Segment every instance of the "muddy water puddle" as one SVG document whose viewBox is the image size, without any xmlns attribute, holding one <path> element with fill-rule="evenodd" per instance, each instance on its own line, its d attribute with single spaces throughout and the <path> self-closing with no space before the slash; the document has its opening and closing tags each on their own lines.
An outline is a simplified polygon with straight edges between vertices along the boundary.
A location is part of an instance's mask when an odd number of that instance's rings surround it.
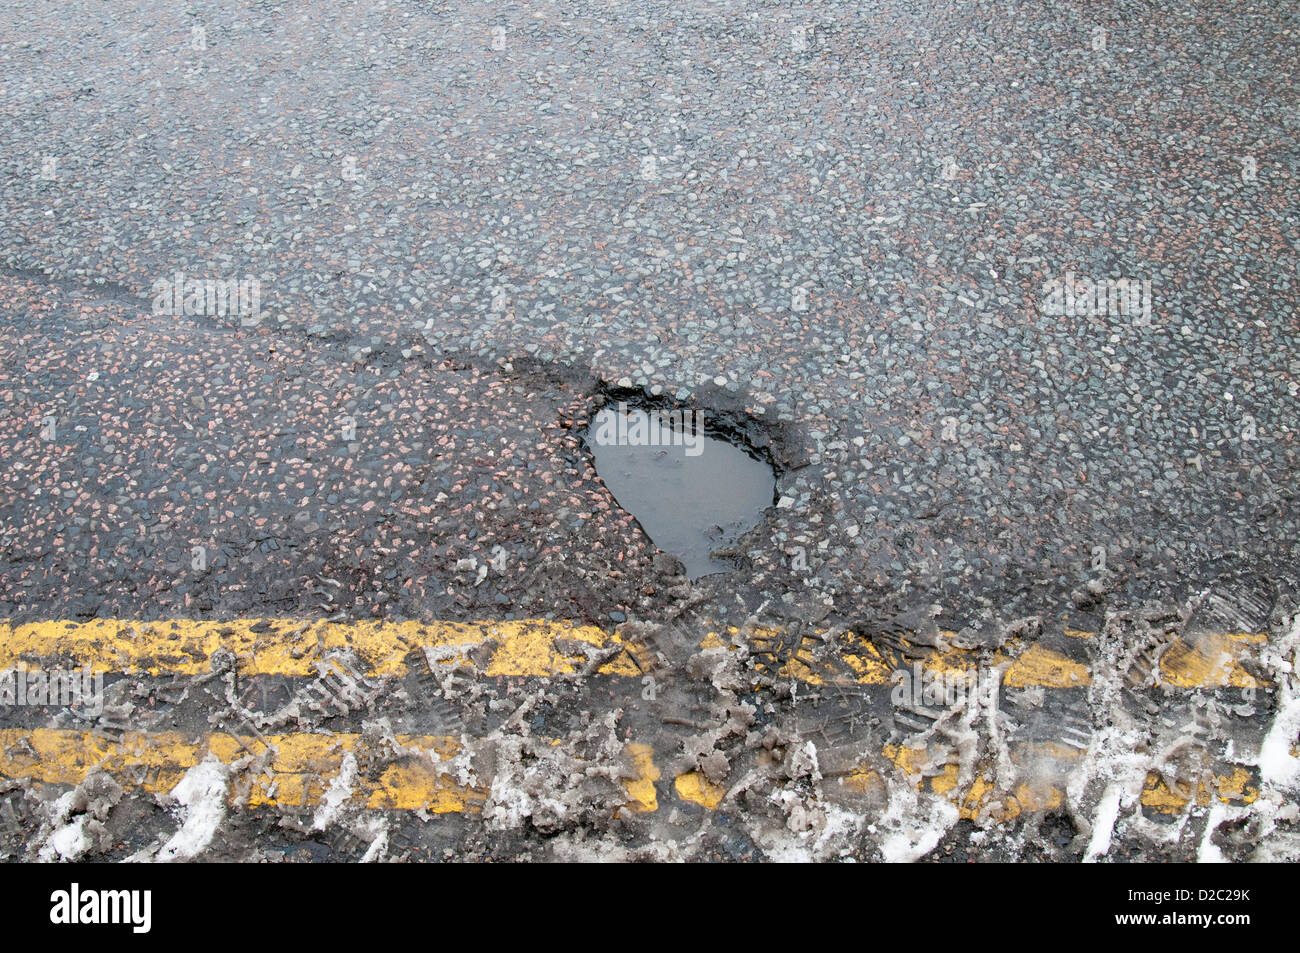
<svg viewBox="0 0 1300 953">
<path fill-rule="evenodd" d="M 710 425 L 706 412 L 692 409 L 648 407 L 618 401 L 599 410 L 584 436 L 600 476 L 619 504 L 632 515 L 659 549 L 680 559 L 691 579 L 735 568 L 735 548 L 740 537 L 758 524 L 766 508 L 774 504 L 775 478 L 774 468 L 739 438 Z"/>
</svg>

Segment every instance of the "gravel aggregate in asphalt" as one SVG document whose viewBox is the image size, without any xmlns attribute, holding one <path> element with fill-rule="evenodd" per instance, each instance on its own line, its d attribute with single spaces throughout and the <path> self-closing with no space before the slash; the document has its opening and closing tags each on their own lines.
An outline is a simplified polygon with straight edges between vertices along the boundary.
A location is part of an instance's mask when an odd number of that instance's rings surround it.
<svg viewBox="0 0 1300 953">
<path fill-rule="evenodd" d="M 1180 598 L 1230 571 L 1294 580 L 1297 380 L 1295 21 L 1284 6 L 1187 4 L 1152 18 L 1144 5 L 856 4 L 373 4 L 174 5 L 152 1 L 12 9 L 0 27 L 5 122 L 0 130 L 5 392 L 2 604 L 7 615 L 246 610 L 260 604 L 303 612 L 316 574 L 350 572 L 347 612 L 538 612 L 594 619 L 663 611 L 664 580 L 646 572 L 654 551 L 602 488 L 573 437 L 612 385 L 728 411 L 770 441 L 781 472 L 776 505 L 744 545 L 742 571 L 712 583 L 719 613 L 775 601 L 795 616 L 854 616 L 935 602 L 957 624 L 982 611 L 1069 613 L 1100 601 Z M 260 316 L 153 314 L 154 285 L 175 276 L 259 281 Z M 1150 282 L 1151 313 L 1051 314 L 1046 288 L 1063 279 Z M 463 559 L 486 565 L 499 544 L 524 571 L 466 588 L 454 567 Z M 207 570 L 189 571 L 194 546 L 214 547 Z"/>
</svg>

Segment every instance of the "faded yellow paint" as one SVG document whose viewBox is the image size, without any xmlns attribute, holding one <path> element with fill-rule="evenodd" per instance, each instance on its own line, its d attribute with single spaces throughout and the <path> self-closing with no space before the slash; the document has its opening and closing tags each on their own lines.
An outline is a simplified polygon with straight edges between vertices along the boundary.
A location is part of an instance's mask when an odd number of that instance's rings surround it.
<svg viewBox="0 0 1300 953">
<path fill-rule="evenodd" d="M 1059 788 L 1052 785 L 1022 783 L 1015 788 L 1013 798 L 1017 806 L 1017 813 L 1024 812 L 1032 813 L 1058 809 L 1064 806 L 1064 792 Z"/>
<path fill-rule="evenodd" d="M 148 733 L 128 732 L 116 739 L 82 731 L 47 729 L 0 731 L 0 777 L 76 786 L 96 769 L 107 772 L 126 787 L 148 793 L 169 793 L 188 771 L 211 754 L 227 766 L 247 759 L 232 772 L 229 799 L 232 806 L 315 806 L 342 770 L 345 755 L 353 751 L 364 764 L 365 742 L 355 733 L 320 734 L 302 733 L 275 734 L 258 737 L 215 733 L 196 738 L 177 732 Z M 459 740 L 446 736 L 396 735 L 396 741 L 404 754 L 375 774 L 360 770 L 348 802 L 371 809 L 424 810 L 434 814 L 480 810 L 487 790 L 460 785 L 438 767 L 460 751 Z M 650 746 L 631 742 L 626 749 L 639 775 L 624 782 L 629 795 L 628 807 L 635 811 L 655 811 L 658 807 L 654 783 L 661 777 Z M 269 753 L 268 773 L 254 759 Z"/>
<path fill-rule="evenodd" d="M 906 775 L 919 777 L 922 765 L 927 761 L 925 749 L 908 748 L 894 744 L 886 744 L 882 750 L 883 755 Z"/>
<path fill-rule="evenodd" d="M 1214 776 L 1208 785 L 1205 781 L 1199 781 L 1194 785 L 1170 785 L 1159 772 L 1153 771 L 1148 774 L 1141 797 L 1141 802 L 1144 807 L 1165 813 L 1179 813 L 1193 803 L 1201 807 L 1208 806 L 1215 797 L 1225 803 L 1251 804 L 1258 798 L 1259 791 L 1251 772 L 1243 766 L 1235 766 L 1231 774 Z"/>
<path fill-rule="evenodd" d="M 841 658 L 853 671 L 855 680 L 858 684 L 871 685 L 882 685 L 891 684 L 891 670 L 874 646 L 855 647 L 855 654 L 846 654 Z"/>
<path fill-rule="evenodd" d="M 1232 775 L 1216 777 L 1217 796 L 1226 803 L 1237 801 L 1244 803 L 1253 803 L 1259 796 L 1258 786 L 1251 783 L 1256 777 L 1244 767 L 1236 766 Z"/>
<path fill-rule="evenodd" d="M 1057 688 L 1082 687 L 1090 684 L 1090 675 L 1086 666 L 1071 660 L 1059 653 L 1038 644 L 1030 646 L 1014 660 L 1004 675 L 1003 686 L 1012 688 L 1031 687 L 1037 686 Z"/>
<path fill-rule="evenodd" d="M 1015 749 L 1019 758 L 1023 760 L 1046 758 L 1063 761 L 1070 761 L 1079 759 L 1082 755 L 1082 751 L 1074 747 L 1054 741 L 1037 741 L 1033 742 L 1018 744 Z"/>
<path fill-rule="evenodd" d="M 331 622 L 284 619 L 244 619 L 221 622 L 176 619 L 148 622 L 126 620 L 54 621 L 15 625 L 0 622 L 0 668 L 49 660 L 92 666 L 93 671 L 153 674 L 199 674 L 210 670 L 212 655 L 221 648 L 234 653 L 241 675 L 315 675 L 315 663 L 329 650 L 351 649 L 370 669 L 362 674 L 404 675 L 413 654 L 431 648 L 441 665 L 467 664 L 472 654 L 486 676 L 539 677 L 570 675 L 583 670 L 588 662 L 578 643 L 600 650 L 618 646 L 623 650 L 596 670 L 600 674 L 639 678 L 648 667 L 644 649 L 598 627 L 544 620 L 518 620 L 499 622 Z M 1199 651 L 1178 640 L 1162 656 L 1161 670 L 1165 683 L 1182 688 L 1259 685 L 1241 666 L 1241 657 L 1252 647 L 1268 640 L 1265 634 L 1229 633 L 1209 638 Z M 1003 649 L 994 664 L 1009 663 L 1004 679 L 1005 687 L 1083 687 L 1091 682 L 1087 666 L 1036 643 L 1014 658 Z M 842 656 L 850 681 L 864 685 L 892 685 L 893 671 L 871 641 L 848 634 L 849 651 Z M 779 674 L 814 685 L 825 684 L 812 652 L 820 643 L 816 636 L 807 636 Z M 933 653 L 923 661 L 924 669 L 937 675 L 968 673 L 976 667 L 976 654 L 961 649 Z M 774 629 L 741 630 L 731 626 L 726 633 L 760 643 L 780 636 Z M 701 648 L 731 648 L 716 632 L 706 633 Z"/>
<path fill-rule="evenodd" d="M 189 769 L 211 754 L 226 765 L 274 749 L 267 774 L 254 767 L 233 776 L 230 802 L 248 805 L 315 805 L 342 768 L 345 753 L 360 750 L 360 734 L 277 734 L 258 737 L 214 733 L 195 740 L 179 732 L 150 733 L 128 732 L 116 739 L 78 731 L 47 729 L 0 731 L 0 776 L 75 786 L 98 767 L 125 785 L 151 794 L 171 791 Z M 433 813 L 459 812 L 482 802 L 483 793 L 460 786 L 439 771 L 436 765 L 459 751 L 459 742 L 451 737 L 399 735 L 397 741 L 411 756 L 388 765 L 377 778 L 359 774 L 353 796 L 369 808 L 424 809 Z"/>
<path fill-rule="evenodd" d="M 781 669 L 779 673 L 780 677 L 791 678 L 810 685 L 818 686 L 825 685 L 825 680 L 812 669 L 812 657 L 810 649 L 802 647 L 791 657 Z"/>
<path fill-rule="evenodd" d="M 726 788 L 709 782 L 700 771 L 693 771 L 677 776 L 674 781 L 674 786 L 679 798 L 702 805 L 709 810 L 715 810 L 726 794 Z"/>
<path fill-rule="evenodd" d="M 653 812 L 659 809 L 655 784 L 661 778 L 661 773 L 654 761 L 654 750 L 651 745 L 639 743 L 631 743 L 626 746 L 637 772 L 637 777 L 623 781 L 629 799 L 627 805 L 629 809 L 639 813 Z"/>
<path fill-rule="evenodd" d="M 934 653 L 924 661 L 924 669 L 944 676 L 951 675 L 958 676 L 968 674 L 978 669 L 978 660 L 975 654 L 969 650 L 959 649 L 950 649 L 947 651 Z M 946 640 L 950 640 L 957 633 L 947 632 L 940 633 Z"/>
<path fill-rule="evenodd" d="M 1051 798 L 1039 799 L 1023 783 L 1016 792 L 1024 797 L 1003 795 L 999 797 L 994 785 L 979 772 L 963 790 L 958 789 L 960 773 L 957 763 L 933 764 L 927 749 L 911 748 L 887 744 L 882 753 L 920 790 L 928 790 L 943 797 L 958 807 L 960 818 L 977 821 L 986 815 L 1000 822 L 1016 818 L 1024 810 L 1039 810 L 1042 799 L 1051 804 Z"/>
<path fill-rule="evenodd" d="M 874 770 L 855 770 L 843 776 L 840 780 L 842 786 L 851 791 L 862 794 L 882 794 L 886 789 L 884 781 L 878 772 Z"/>
<path fill-rule="evenodd" d="M 109 773 L 125 787 L 149 793 L 169 792 L 191 768 L 210 755 L 233 768 L 228 796 L 231 806 L 315 806 L 338 776 L 350 751 L 365 765 L 365 743 L 359 734 L 288 733 L 257 737 L 215 733 L 196 738 L 177 732 L 152 733 L 128 732 L 114 738 L 81 731 L 48 729 L 0 731 L 0 777 L 66 785 L 77 785 L 96 769 Z M 460 785 L 439 767 L 460 750 L 458 739 L 444 736 L 399 735 L 395 739 L 407 755 L 384 766 L 379 773 L 359 771 L 348 803 L 372 809 L 423 810 L 436 814 L 480 810 L 486 789 Z M 1009 792 L 1001 792 L 980 773 L 960 790 L 956 763 L 933 764 L 928 751 L 888 744 L 882 752 L 919 790 L 929 790 L 954 803 L 963 819 L 1007 821 L 1023 814 L 1058 809 L 1065 803 L 1062 789 L 1046 781 L 1022 782 Z M 1245 767 L 1235 765 L 1231 773 L 1174 790 L 1156 771 L 1149 775 L 1140 798 L 1144 809 L 1177 814 L 1192 805 L 1207 806 L 1215 796 L 1225 803 L 1253 803 L 1260 793 L 1254 775 Z M 662 777 L 650 745 L 630 743 L 626 749 L 637 774 L 624 780 L 630 811 L 651 812 L 659 809 L 655 783 Z M 677 797 L 715 811 L 728 788 L 709 782 L 698 770 L 674 778 Z M 879 772 L 862 767 L 841 777 L 842 788 L 848 793 L 881 794 L 886 788 Z M 1042 754 L 1036 745 L 1013 749 L 1012 762 L 1025 765 L 1029 754 Z M 269 770 L 262 770 L 261 755 Z"/>
<path fill-rule="evenodd" d="M 20 625 L 0 624 L 0 668 L 38 659 L 66 659 L 79 666 L 89 663 L 94 671 L 159 674 L 199 674 L 210 670 L 210 658 L 219 648 L 233 652 L 243 675 L 314 675 L 314 664 L 326 650 L 350 648 L 371 668 L 370 675 L 405 674 L 408 654 L 425 648 L 454 650 L 441 664 L 465 663 L 474 648 L 479 658 L 487 657 L 484 673 L 490 676 L 547 676 L 573 674 L 585 665 L 583 654 L 562 651 L 555 642 L 579 642 L 600 648 L 623 644 L 618 636 L 596 627 L 540 620 L 471 623 L 367 622 L 332 623 L 277 619 L 242 619 L 225 622 L 174 620 L 151 622 L 112 620 L 42 622 Z M 600 674 L 636 676 L 641 672 L 626 650 L 598 669 Z"/>
<path fill-rule="evenodd" d="M 721 649 L 728 649 L 732 647 L 722 641 L 721 637 L 715 632 L 709 631 L 699 645 L 700 650 Z"/>
<path fill-rule="evenodd" d="M 1042 645 L 1032 645 L 1015 659 L 999 652 L 994 664 L 1010 663 L 1004 677 L 1006 687 L 1085 687 L 1091 682 L 1088 667 Z M 852 672 L 852 681 L 866 685 L 893 685 L 894 671 L 871 641 L 848 633 L 845 638 L 849 651 L 842 654 L 841 660 Z M 978 660 L 975 652 L 962 648 L 932 653 L 920 661 L 924 671 L 940 676 L 968 674 L 978 668 Z M 817 686 L 825 684 L 826 679 L 816 671 L 812 651 L 820 642 L 816 635 L 805 636 L 797 650 L 777 674 Z M 742 634 L 759 644 L 778 636 L 771 630 L 755 630 L 745 633 L 734 627 L 728 630 L 731 635 Z M 702 642 L 701 648 L 724 647 L 721 639 L 711 631 Z M 952 631 L 941 631 L 941 644 L 949 644 L 957 633 Z"/>
<path fill-rule="evenodd" d="M 962 790 L 958 789 L 959 768 L 956 763 L 935 764 L 927 749 L 886 745 L 882 752 L 918 790 L 929 790 L 944 797 L 958 807 L 961 818 L 976 820 L 985 812 L 999 822 L 1024 814 L 1057 809 L 1064 805 L 1064 793 L 1060 788 L 1047 782 L 1021 783 L 999 803 L 993 785 L 979 774 Z M 1253 775 L 1244 767 L 1236 766 L 1230 774 L 1215 776 L 1197 785 L 1195 790 L 1173 790 L 1156 771 L 1149 774 L 1140 800 L 1144 807 L 1166 813 L 1179 813 L 1193 803 L 1205 807 L 1214 796 L 1226 803 L 1252 803 L 1259 794 Z M 1072 749 L 1049 743 L 1017 746 L 1013 750 L 1012 759 L 1017 765 L 1045 756 L 1075 759 L 1080 753 Z"/>
<path fill-rule="evenodd" d="M 959 778 L 959 765 L 950 763 L 943 765 L 939 773 L 931 776 L 929 780 L 929 789 L 938 794 L 945 794 L 955 791 Z"/>
<path fill-rule="evenodd" d="M 1020 814 L 1019 804 L 1013 798 L 1005 798 L 1001 801 L 994 800 L 995 786 L 981 775 L 977 775 L 964 794 L 959 807 L 959 817 L 968 820 L 977 821 L 987 814 L 1000 822 L 1011 819 Z"/>
<path fill-rule="evenodd" d="M 1267 633 L 1225 633 L 1201 636 L 1199 648 L 1181 639 L 1175 640 L 1161 657 L 1160 666 L 1162 679 L 1169 684 L 1182 688 L 1216 687 L 1258 688 L 1262 685 L 1242 667 L 1241 660 L 1251 647 L 1267 642 Z"/>
<path fill-rule="evenodd" d="M 1176 813 L 1186 808 L 1191 801 L 1190 790 L 1186 794 L 1177 792 L 1163 780 L 1158 772 L 1150 772 L 1147 778 L 1141 796 L 1141 802 L 1144 807 L 1167 813 Z"/>
</svg>

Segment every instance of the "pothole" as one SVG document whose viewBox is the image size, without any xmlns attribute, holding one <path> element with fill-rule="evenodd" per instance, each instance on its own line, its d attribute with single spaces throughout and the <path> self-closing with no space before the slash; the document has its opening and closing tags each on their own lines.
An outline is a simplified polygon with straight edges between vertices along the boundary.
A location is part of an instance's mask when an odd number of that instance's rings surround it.
<svg viewBox="0 0 1300 953">
<path fill-rule="evenodd" d="M 715 421 L 706 410 L 684 407 L 643 395 L 614 397 L 597 412 L 582 436 L 595 462 L 597 472 L 621 507 L 632 515 L 657 548 L 680 559 L 690 579 L 735 568 L 739 538 L 759 524 L 765 510 L 775 503 L 776 473 L 771 463 L 720 415 Z"/>
</svg>

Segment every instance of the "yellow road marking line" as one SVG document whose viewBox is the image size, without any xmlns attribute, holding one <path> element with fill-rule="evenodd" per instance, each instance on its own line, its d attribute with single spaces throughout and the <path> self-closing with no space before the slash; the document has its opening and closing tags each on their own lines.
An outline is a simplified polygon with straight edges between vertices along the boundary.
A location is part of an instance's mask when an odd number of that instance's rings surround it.
<svg viewBox="0 0 1300 953">
<path fill-rule="evenodd" d="M 1259 682 L 1241 667 L 1240 660 L 1249 653 L 1251 647 L 1267 643 L 1267 635 L 1263 633 L 1225 633 L 1198 637 L 1199 646 L 1180 640 L 1175 641 L 1164 653 L 1160 663 L 1161 673 L 1165 681 L 1172 685 L 1185 688 L 1230 686 L 1240 688 L 1261 687 Z"/>
<path fill-rule="evenodd" d="M 73 730 L 40 729 L 0 731 L 0 777 L 76 786 L 95 770 L 105 771 L 127 787 L 148 793 L 169 793 L 187 772 L 211 754 L 227 766 L 246 758 L 247 770 L 233 773 L 229 794 L 230 803 L 248 807 L 275 805 L 294 807 L 317 805 L 341 770 L 346 753 L 363 753 L 364 743 L 356 733 L 317 734 L 305 733 L 274 734 L 257 737 L 215 733 L 197 739 L 178 732 L 127 732 L 117 739 Z M 423 810 L 437 814 L 480 810 L 487 790 L 459 784 L 437 766 L 460 751 L 460 741 L 445 735 L 397 735 L 396 742 L 410 753 L 386 765 L 377 777 L 360 771 L 349 803 L 371 809 Z M 635 773 L 622 782 L 628 794 L 628 808 L 639 813 L 658 810 L 655 783 L 660 777 L 652 746 L 633 743 L 626 747 Z M 270 749 L 274 749 L 266 773 L 252 760 Z"/>
<path fill-rule="evenodd" d="M 577 673 L 588 664 L 582 646 L 600 649 L 620 646 L 624 649 L 597 669 L 598 674 L 634 677 L 644 674 L 639 647 L 623 643 L 617 634 L 597 627 L 545 620 L 489 622 L 332 622 L 267 619 L 204 621 L 178 619 L 147 622 L 129 620 L 51 621 L 15 625 L 0 622 L 0 669 L 44 659 L 66 659 L 78 667 L 88 664 L 97 672 L 199 675 L 210 670 L 210 657 L 220 648 L 234 653 L 242 675 L 311 676 L 323 652 L 350 647 L 376 675 L 405 675 L 410 654 L 429 647 L 445 666 L 469 661 L 471 650 L 486 676 L 553 676 Z M 1241 664 L 1242 658 L 1268 637 L 1264 634 L 1227 633 L 1202 639 L 1199 649 L 1176 639 L 1162 657 L 1160 671 L 1165 683 L 1176 688 L 1258 686 Z M 1085 687 L 1091 682 L 1087 666 L 1036 643 L 1017 654 L 1003 649 L 994 659 L 994 664 L 1008 663 L 1004 684 L 1008 687 Z M 849 635 L 844 662 L 851 671 L 850 681 L 866 685 L 892 685 L 892 667 L 870 641 Z M 816 685 L 825 683 L 812 655 L 817 639 L 810 635 L 778 674 Z M 974 653 L 955 650 L 933 654 L 923 662 L 925 669 L 939 674 L 974 670 Z M 759 642 L 779 635 L 767 629 L 742 634 L 732 627 L 727 634 Z M 700 645 L 702 649 L 727 647 L 717 633 L 709 632 Z"/>
<path fill-rule="evenodd" d="M 314 807 L 342 771 L 345 755 L 365 756 L 365 742 L 359 734 L 286 733 L 258 737 L 215 733 L 196 738 L 179 732 L 127 732 L 116 738 L 75 730 L 51 729 L 0 729 L 0 777 L 75 786 L 96 770 L 104 770 L 127 788 L 149 793 L 169 793 L 189 770 L 211 755 L 228 765 L 244 764 L 232 771 L 228 799 L 236 807 Z M 1050 745 L 1018 745 L 1012 752 L 1013 765 L 1031 765 L 1036 782 L 1015 781 L 1014 790 L 999 792 L 979 773 L 960 790 L 956 764 L 931 764 L 927 751 L 888 744 L 882 751 L 883 759 L 918 789 L 945 797 L 959 808 L 962 817 L 977 821 L 982 815 L 1003 823 L 1024 814 L 1059 808 L 1064 804 L 1063 773 L 1080 752 Z M 479 788 L 460 784 L 437 766 L 460 752 L 460 741 L 444 735 L 398 735 L 395 740 L 409 754 L 384 766 L 379 773 L 359 771 L 348 803 L 369 809 L 422 810 L 436 814 L 480 811 L 491 779 L 479 778 Z M 1257 779 L 1244 767 L 1234 766 L 1231 775 L 1207 776 L 1194 785 L 1170 785 L 1157 773 L 1149 775 L 1140 799 L 1144 809 L 1178 814 L 1193 803 L 1204 807 L 1215 797 L 1226 803 L 1250 803 L 1258 797 Z M 656 783 L 662 778 L 650 744 L 629 743 L 626 748 L 632 771 L 623 781 L 629 811 L 652 812 L 659 809 Z M 720 805 L 728 786 L 711 783 L 697 770 L 674 777 L 676 798 L 713 810 Z M 886 785 L 878 770 L 863 767 L 836 778 L 842 796 L 884 795 Z M 273 748 L 266 773 L 254 759 L 269 750 Z"/>
<path fill-rule="evenodd" d="M 0 731 L 0 775 L 50 783 L 76 785 L 98 767 L 126 786 L 153 794 L 172 790 L 186 772 L 210 753 L 226 765 L 268 750 L 259 738 L 215 733 L 196 739 L 178 732 L 149 733 L 127 732 L 117 739 L 79 731 L 48 729 Z M 297 806 L 316 804 L 342 767 L 345 753 L 357 750 L 360 735 L 292 733 L 263 736 L 276 749 L 269 776 L 253 768 L 232 783 L 231 800 L 253 807 L 273 804 Z M 482 802 L 482 793 L 460 786 L 436 769 L 437 762 L 455 756 L 460 743 L 451 737 L 398 735 L 399 744 L 418 753 L 387 766 L 377 778 L 358 776 L 357 789 L 367 808 L 425 809 L 433 813 L 457 812 Z"/>
<path fill-rule="evenodd" d="M 1164 684 L 1180 688 L 1260 687 L 1260 683 L 1241 666 L 1251 646 L 1267 642 L 1267 634 L 1229 633 L 1210 638 L 1200 650 L 1176 638 L 1161 658 L 1160 673 Z M 1092 676 L 1085 665 L 1040 644 L 1032 644 L 1017 655 L 1004 649 L 994 655 L 992 665 L 1008 664 L 1002 685 L 1013 688 L 1030 687 L 1064 688 L 1089 686 Z M 860 684 L 893 685 L 894 670 L 873 643 L 849 634 L 842 660 L 853 672 L 852 681 Z M 821 644 L 815 634 L 806 637 L 777 675 L 819 685 L 828 681 L 818 671 L 813 652 Z M 939 675 L 974 672 L 977 664 L 975 653 L 961 649 L 933 653 L 922 662 L 923 670 Z M 757 630 L 747 634 L 732 626 L 728 631 L 729 637 L 777 641 L 781 633 L 774 630 Z M 723 649 L 731 647 L 716 633 L 710 632 L 701 644 L 701 649 Z M 957 634 L 948 630 L 939 634 L 950 641 Z"/>
<path fill-rule="evenodd" d="M 925 750 L 886 744 L 882 754 L 903 774 L 909 777 L 917 789 L 939 794 L 958 807 L 960 816 L 971 821 L 986 816 L 1003 823 L 1024 814 L 1060 808 L 1066 803 L 1063 785 L 1069 762 L 1080 758 L 1080 751 L 1049 743 L 1015 746 L 1011 752 L 1013 766 L 1033 765 L 1034 782 L 1019 781 L 1011 791 L 999 792 L 980 772 L 959 791 L 959 766 L 954 763 L 930 764 L 930 754 Z M 1194 802 L 1203 808 L 1215 797 L 1226 803 L 1250 804 L 1258 797 L 1257 779 L 1244 767 L 1237 765 L 1227 776 L 1208 773 L 1194 785 L 1170 785 L 1156 771 L 1149 774 L 1139 800 L 1144 808 L 1159 813 L 1176 814 Z M 862 793 L 884 794 L 884 781 L 876 770 L 862 769 L 846 775 L 840 782 L 844 788 Z"/>
<path fill-rule="evenodd" d="M 448 666 L 467 661 L 470 649 L 487 657 L 485 676 L 543 676 L 571 674 L 581 669 L 586 661 L 576 642 L 597 648 L 620 644 L 618 636 L 596 627 L 541 620 L 472 623 L 364 622 L 337 623 L 276 619 L 241 619 L 222 622 L 177 619 L 151 622 L 112 620 L 39 622 L 22 625 L 0 624 L 0 668 L 10 667 L 23 659 L 66 658 L 80 666 L 89 662 L 94 671 L 160 674 L 198 674 L 210 671 L 210 658 L 219 648 L 234 652 L 242 675 L 314 676 L 322 651 L 350 648 L 378 675 L 405 675 L 407 655 L 422 648 L 458 650 L 440 662 Z M 625 651 L 599 668 L 601 674 L 634 676 L 642 673 Z"/>
</svg>

